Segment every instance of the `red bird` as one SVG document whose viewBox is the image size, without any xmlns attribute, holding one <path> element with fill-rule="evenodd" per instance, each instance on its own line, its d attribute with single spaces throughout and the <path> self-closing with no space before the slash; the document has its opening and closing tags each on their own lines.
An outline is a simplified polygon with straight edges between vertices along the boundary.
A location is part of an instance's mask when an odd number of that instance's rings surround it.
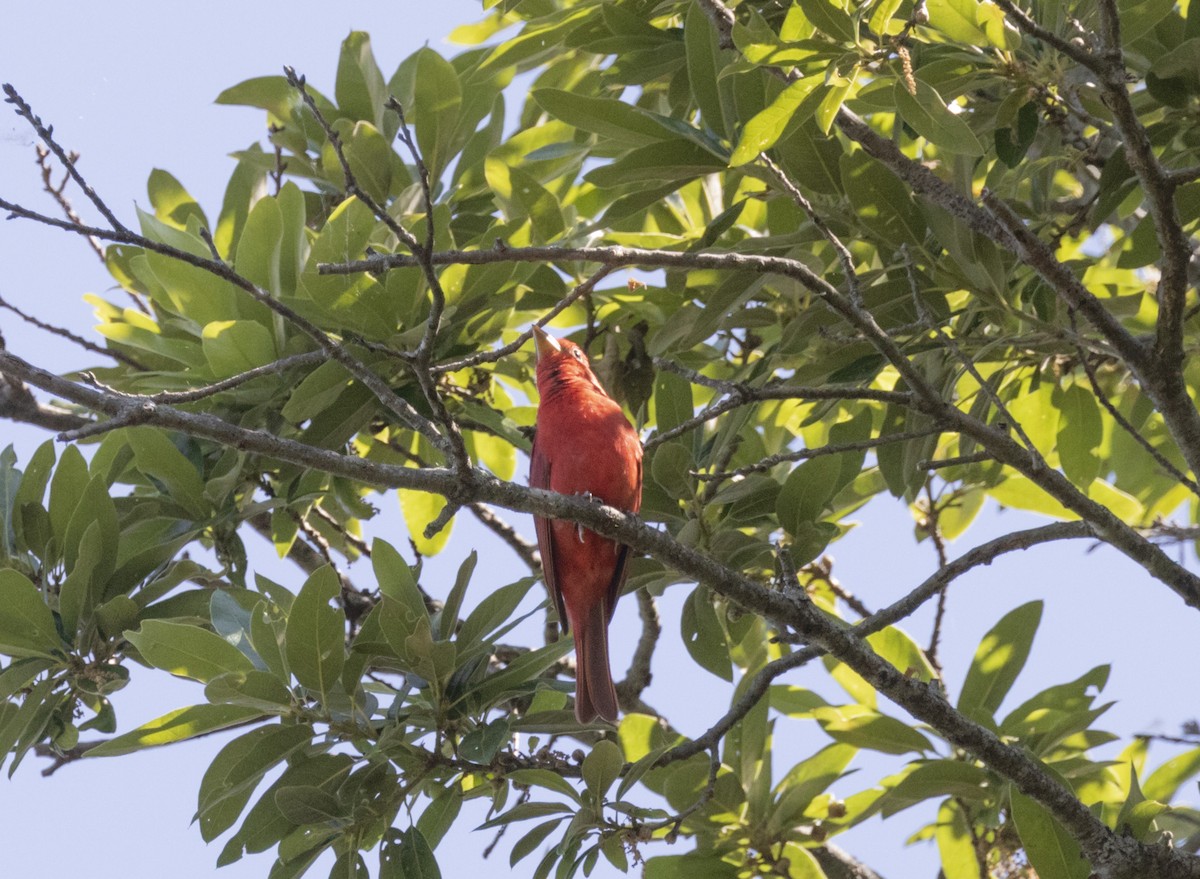
<svg viewBox="0 0 1200 879">
<path fill-rule="evenodd" d="M 636 514 L 640 510 L 642 478 L 642 447 L 638 436 L 620 407 L 605 391 L 591 369 L 582 348 L 569 341 L 556 339 L 534 326 L 537 354 L 537 382 L 540 398 L 531 461 L 530 486 L 564 494 L 590 496 L 607 505 Z M 534 517 L 546 584 L 555 601 L 563 629 L 573 631 L 577 660 L 576 718 L 584 724 L 598 717 L 615 723 L 619 710 L 609 665 L 607 629 L 626 577 L 629 548 L 568 521 Z"/>
</svg>

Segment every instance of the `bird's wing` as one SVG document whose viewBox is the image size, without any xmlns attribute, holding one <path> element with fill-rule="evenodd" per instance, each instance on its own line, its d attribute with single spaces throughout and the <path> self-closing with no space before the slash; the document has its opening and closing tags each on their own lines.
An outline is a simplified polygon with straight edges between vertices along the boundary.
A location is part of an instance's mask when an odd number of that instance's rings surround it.
<svg viewBox="0 0 1200 879">
<path fill-rule="evenodd" d="M 621 597 L 628 572 L 629 547 L 623 545 L 619 545 L 617 559 L 612 578 L 608 587 L 606 608 L 608 621 L 611 622 L 617 601 Z M 636 515 L 640 512 L 641 502 L 641 489 L 643 476 L 642 469 L 641 443 L 635 436 L 633 441 L 637 452 L 635 457 L 636 463 L 636 492 L 627 505 L 629 511 Z"/>
<path fill-rule="evenodd" d="M 549 519 L 535 515 L 534 520 L 537 539 L 542 562 L 543 578 L 558 611 L 561 629 L 566 632 L 569 627 L 561 590 L 557 582 L 555 559 L 553 530 Z M 530 483 L 531 487 L 550 490 L 550 477 L 551 465 L 549 460 L 539 447 L 535 437 L 531 458 Z"/>
</svg>

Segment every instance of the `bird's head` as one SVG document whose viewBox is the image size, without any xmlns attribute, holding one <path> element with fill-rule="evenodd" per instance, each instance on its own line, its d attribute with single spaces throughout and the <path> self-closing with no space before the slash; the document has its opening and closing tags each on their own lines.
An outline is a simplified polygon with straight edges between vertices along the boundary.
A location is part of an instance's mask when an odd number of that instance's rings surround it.
<svg viewBox="0 0 1200 879">
<path fill-rule="evenodd" d="M 604 394 L 604 389 L 591 369 L 588 359 L 582 348 L 569 340 L 555 338 L 546 333 L 540 326 L 534 325 L 533 332 L 536 346 L 537 362 L 537 379 L 540 392 L 544 395 L 549 386 L 554 385 L 570 386 L 589 385 Z"/>
</svg>

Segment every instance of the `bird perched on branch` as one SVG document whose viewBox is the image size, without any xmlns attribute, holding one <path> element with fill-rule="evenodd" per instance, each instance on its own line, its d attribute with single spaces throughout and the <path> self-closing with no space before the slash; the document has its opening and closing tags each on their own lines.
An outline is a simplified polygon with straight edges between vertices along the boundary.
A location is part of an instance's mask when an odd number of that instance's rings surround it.
<svg viewBox="0 0 1200 879">
<path fill-rule="evenodd" d="M 638 436 L 620 407 L 600 385 L 582 349 L 570 341 L 555 339 L 535 325 L 539 401 L 536 432 L 531 457 L 530 486 L 564 494 L 585 496 L 633 514 L 640 510 L 642 478 L 642 447 Z M 534 517 L 546 584 L 558 608 L 561 625 L 573 633 L 577 658 L 576 718 L 583 724 L 600 717 L 614 723 L 618 714 L 617 696 L 610 672 L 607 629 L 626 577 L 629 548 L 572 522 Z"/>
</svg>

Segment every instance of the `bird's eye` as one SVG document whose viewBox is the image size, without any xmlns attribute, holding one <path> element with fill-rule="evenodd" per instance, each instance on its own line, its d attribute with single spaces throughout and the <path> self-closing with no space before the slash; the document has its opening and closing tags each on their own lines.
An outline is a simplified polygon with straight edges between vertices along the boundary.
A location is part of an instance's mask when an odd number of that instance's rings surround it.
<svg viewBox="0 0 1200 879">
<path fill-rule="evenodd" d="M 577 348 L 573 348 L 571 352 L 573 357 L 578 360 L 583 360 L 583 355 L 581 349 Z"/>
</svg>

